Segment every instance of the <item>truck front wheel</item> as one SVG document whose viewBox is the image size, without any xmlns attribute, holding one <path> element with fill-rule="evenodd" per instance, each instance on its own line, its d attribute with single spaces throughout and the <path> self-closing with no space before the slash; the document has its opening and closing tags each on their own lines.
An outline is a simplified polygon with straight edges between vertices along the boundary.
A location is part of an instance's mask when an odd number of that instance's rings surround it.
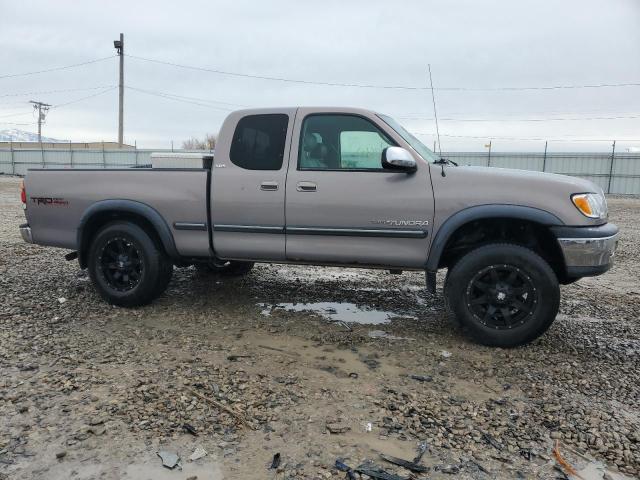
<svg viewBox="0 0 640 480">
<path fill-rule="evenodd" d="M 173 265 L 164 252 L 144 229 L 130 222 L 116 222 L 105 225 L 97 233 L 89 246 L 88 267 L 90 276 L 100 295 L 108 302 L 123 307 L 132 307 L 148 304 L 164 292 L 172 276 Z"/>
<path fill-rule="evenodd" d="M 530 342 L 544 333 L 549 327 L 557 315 L 560 297 L 559 285 L 555 274 L 547 262 L 534 252 L 527 248 L 511 244 L 490 244 L 471 251 L 457 261 L 448 273 L 445 288 L 446 301 L 465 331 L 478 342 L 488 346 L 513 347 Z"/>
</svg>

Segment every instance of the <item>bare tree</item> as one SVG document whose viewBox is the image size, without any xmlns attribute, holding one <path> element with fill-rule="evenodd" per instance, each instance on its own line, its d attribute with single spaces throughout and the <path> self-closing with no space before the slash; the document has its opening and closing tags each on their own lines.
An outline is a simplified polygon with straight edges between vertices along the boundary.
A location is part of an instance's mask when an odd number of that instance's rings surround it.
<svg viewBox="0 0 640 480">
<path fill-rule="evenodd" d="M 182 148 L 192 150 L 212 150 L 215 148 L 216 140 L 216 134 L 206 134 L 203 140 L 195 137 L 192 137 L 187 140 L 182 142 Z"/>
</svg>

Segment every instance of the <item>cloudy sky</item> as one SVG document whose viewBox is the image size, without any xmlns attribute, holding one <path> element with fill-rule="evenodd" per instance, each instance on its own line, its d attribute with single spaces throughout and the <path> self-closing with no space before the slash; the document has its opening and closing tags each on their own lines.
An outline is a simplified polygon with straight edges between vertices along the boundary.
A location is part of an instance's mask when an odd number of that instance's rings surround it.
<svg viewBox="0 0 640 480">
<path fill-rule="evenodd" d="M 640 4 L 639 0 L 496 0 L 384 1 L 368 0 L 278 1 L 99 1 L 30 1 L 0 0 L 0 130 L 14 128 L 36 131 L 29 99 L 60 105 L 49 112 L 43 135 L 77 141 L 116 140 L 118 63 L 112 43 L 122 31 L 125 35 L 125 142 L 148 148 L 166 147 L 190 137 L 217 131 L 228 110 L 243 106 L 344 105 L 365 107 L 394 115 L 431 147 L 435 131 L 427 65 L 432 67 L 443 150 L 482 150 L 490 138 L 495 150 L 543 150 L 545 138 L 550 140 L 549 150 L 608 150 L 612 139 L 618 140 L 618 150 L 640 146 Z M 630 83 L 639 85 L 595 88 L 512 89 L 524 87 L 574 86 Z M 207 70 L 298 80 L 312 83 L 279 81 L 215 73 Z M 82 66 L 29 75 L 20 74 L 112 57 Z M 149 61 L 142 58 L 200 68 L 188 69 Z M 361 85 L 377 86 L 418 88 L 366 88 Z"/>
</svg>

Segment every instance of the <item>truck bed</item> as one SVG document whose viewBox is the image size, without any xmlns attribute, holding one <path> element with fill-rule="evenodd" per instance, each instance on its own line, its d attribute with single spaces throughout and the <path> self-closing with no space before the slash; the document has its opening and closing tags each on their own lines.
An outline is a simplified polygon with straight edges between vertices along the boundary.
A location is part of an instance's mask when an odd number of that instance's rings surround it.
<svg viewBox="0 0 640 480">
<path fill-rule="evenodd" d="M 207 205 L 207 190 L 209 169 L 177 169 L 127 168 L 102 170 L 92 169 L 41 169 L 29 170 L 25 179 L 27 198 L 26 212 L 27 220 L 33 231 L 34 243 L 77 250 L 77 231 L 84 214 L 95 204 L 112 200 L 121 200 L 137 202 L 152 208 L 164 219 L 173 237 L 177 253 L 185 257 L 209 256 L 209 243 Z"/>
</svg>

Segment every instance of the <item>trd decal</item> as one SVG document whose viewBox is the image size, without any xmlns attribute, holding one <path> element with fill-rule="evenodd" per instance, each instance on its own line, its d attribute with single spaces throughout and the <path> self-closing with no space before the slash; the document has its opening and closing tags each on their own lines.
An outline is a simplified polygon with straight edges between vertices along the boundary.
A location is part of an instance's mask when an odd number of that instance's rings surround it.
<svg viewBox="0 0 640 480">
<path fill-rule="evenodd" d="M 32 202 L 38 205 L 45 205 L 64 206 L 69 206 L 69 201 L 63 198 L 41 197 L 30 197 Z"/>
</svg>

